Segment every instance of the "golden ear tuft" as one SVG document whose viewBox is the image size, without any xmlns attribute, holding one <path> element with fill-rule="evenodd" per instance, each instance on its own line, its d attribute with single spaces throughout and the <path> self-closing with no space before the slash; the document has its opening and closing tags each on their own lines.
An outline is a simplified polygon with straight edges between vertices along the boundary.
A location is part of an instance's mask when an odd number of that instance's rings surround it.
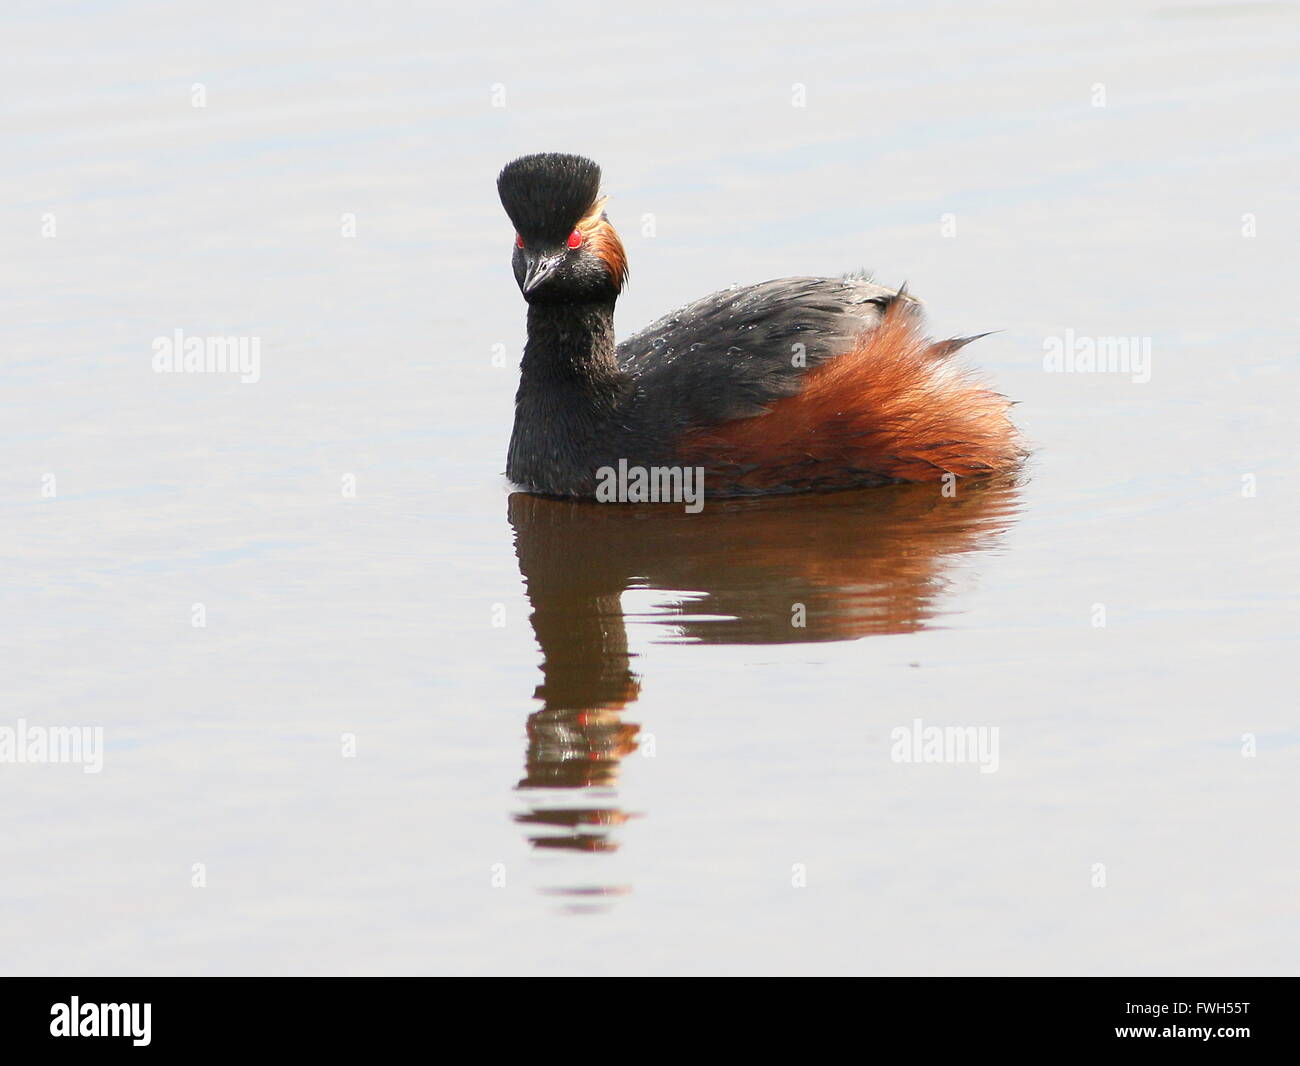
<svg viewBox="0 0 1300 1066">
<path fill-rule="evenodd" d="M 609 197 L 603 195 L 598 197 L 584 216 L 578 222 L 576 228 L 585 235 L 591 232 L 601 222 Z"/>
<path fill-rule="evenodd" d="M 604 261 L 618 290 L 623 288 L 627 275 L 627 263 L 626 252 L 616 231 L 604 214 L 608 196 L 599 196 L 587 213 L 578 223 L 576 227 L 590 245 L 592 252 Z"/>
</svg>

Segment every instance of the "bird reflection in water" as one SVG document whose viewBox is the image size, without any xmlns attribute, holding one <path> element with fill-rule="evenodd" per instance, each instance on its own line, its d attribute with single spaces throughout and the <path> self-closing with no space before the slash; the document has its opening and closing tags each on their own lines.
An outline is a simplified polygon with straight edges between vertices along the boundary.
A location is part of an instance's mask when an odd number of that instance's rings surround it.
<svg viewBox="0 0 1300 1066">
<path fill-rule="evenodd" d="M 757 645 L 850 640 L 874 634 L 899 634 L 923 630 L 940 611 L 948 566 L 958 555 L 991 548 L 1018 513 L 1017 485 L 1011 480 L 960 484 L 952 497 L 932 485 L 903 485 L 832 494 L 712 501 L 697 515 L 674 505 L 614 505 L 511 494 L 509 516 L 542 656 L 542 681 L 533 694 L 542 706 L 528 717 L 525 774 L 517 786 L 528 808 L 517 816 L 534 848 L 592 853 L 618 850 L 612 830 L 632 817 L 620 807 L 616 792 L 621 762 L 637 748 L 640 726 L 622 717 L 639 693 L 620 596 L 628 590 L 662 591 L 664 601 L 640 621 L 659 627 L 662 642 Z M 617 893 L 627 889 L 585 886 L 555 890 L 583 898 Z"/>
</svg>

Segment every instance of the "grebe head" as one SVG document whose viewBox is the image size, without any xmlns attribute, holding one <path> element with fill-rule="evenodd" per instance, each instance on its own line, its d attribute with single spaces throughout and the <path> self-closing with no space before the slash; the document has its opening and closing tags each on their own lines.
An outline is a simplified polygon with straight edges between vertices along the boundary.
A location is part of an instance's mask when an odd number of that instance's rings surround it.
<svg viewBox="0 0 1300 1066">
<path fill-rule="evenodd" d="M 580 156 L 556 153 L 539 153 L 516 159 L 501 170 L 497 184 L 501 201 L 516 230 L 513 269 L 523 295 L 531 303 L 613 302 L 621 290 L 627 273 L 625 250 L 604 212 L 605 198 L 599 196 L 601 172 L 597 163 Z"/>
</svg>

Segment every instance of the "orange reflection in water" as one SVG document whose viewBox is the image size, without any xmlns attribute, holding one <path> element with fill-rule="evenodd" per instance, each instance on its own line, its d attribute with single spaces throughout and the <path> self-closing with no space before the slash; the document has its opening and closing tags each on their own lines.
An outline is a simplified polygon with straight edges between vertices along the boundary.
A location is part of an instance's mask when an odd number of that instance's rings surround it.
<svg viewBox="0 0 1300 1066">
<path fill-rule="evenodd" d="M 938 486 L 898 486 L 832 494 L 711 502 L 693 516 L 677 505 L 612 505 L 512 494 L 508 517 L 515 531 L 517 555 L 533 611 L 531 619 L 543 656 L 542 679 L 533 696 L 543 705 L 528 717 L 525 774 L 518 785 L 529 807 L 517 817 L 535 848 L 589 852 L 617 850 L 610 830 L 632 818 L 616 804 L 620 762 L 636 749 L 639 726 L 622 718 L 641 688 L 632 668 L 621 596 L 628 589 L 661 590 L 665 602 L 636 620 L 661 627 L 664 642 L 754 645 L 851 640 L 874 634 L 897 634 L 924 630 L 941 610 L 946 568 L 957 556 L 993 546 L 1018 513 L 1015 480 L 958 485 L 956 496 L 945 497 Z M 626 889 L 583 886 L 559 891 L 578 896 L 617 894 Z"/>
</svg>

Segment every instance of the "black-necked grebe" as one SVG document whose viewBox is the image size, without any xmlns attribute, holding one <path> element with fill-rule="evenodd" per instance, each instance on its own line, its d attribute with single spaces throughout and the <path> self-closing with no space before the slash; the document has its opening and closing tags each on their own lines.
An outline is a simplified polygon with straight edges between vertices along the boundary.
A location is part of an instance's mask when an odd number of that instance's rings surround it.
<svg viewBox="0 0 1300 1066">
<path fill-rule="evenodd" d="M 1012 467 L 1024 454 L 1004 398 L 981 385 L 949 359 L 971 337 L 935 342 L 920 333 L 920 304 L 910 296 L 854 276 L 838 278 L 794 277 L 724 290 L 685 306 L 616 346 L 612 313 L 627 276 L 626 252 L 604 211 L 599 166 L 584 157 L 543 152 L 508 163 L 497 180 L 501 201 L 517 232 L 512 267 L 528 306 L 527 332 L 506 476 L 529 491 L 558 496 L 595 497 L 599 472 L 619 466 L 688 467 L 702 471 L 704 493 L 720 496 L 809 491 L 987 475 Z"/>
</svg>

